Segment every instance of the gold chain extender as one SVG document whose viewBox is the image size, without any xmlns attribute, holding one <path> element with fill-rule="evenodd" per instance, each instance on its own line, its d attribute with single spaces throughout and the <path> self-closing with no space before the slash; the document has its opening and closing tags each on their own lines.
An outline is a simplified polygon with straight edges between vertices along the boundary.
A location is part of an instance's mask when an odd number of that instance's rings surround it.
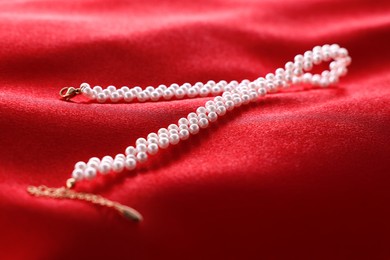
<svg viewBox="0 0 390 260">
<path fill-rule="evenodd" d="M 27 191 L 32 195 L 38 197 L 46 197 L 58 199 L 63 199 L 80 200 L 89 202 L 98 205 L 107 207 L 112 208 L 118 211 L 121 215 L 130 220 L 138 222 L 142 220 L 142 216 L 139 212 L 134 209 L 116 202 L 110 200 L 103 197 L 99 195 L 89 193 L 77 192 L 71 189 L 74 187 L 75 181 L 73 178 L 68 179 L 65 187 L 55 188 L 51 188 L 43 185 L 39 186 L 28 186 Z"/>
</svg>

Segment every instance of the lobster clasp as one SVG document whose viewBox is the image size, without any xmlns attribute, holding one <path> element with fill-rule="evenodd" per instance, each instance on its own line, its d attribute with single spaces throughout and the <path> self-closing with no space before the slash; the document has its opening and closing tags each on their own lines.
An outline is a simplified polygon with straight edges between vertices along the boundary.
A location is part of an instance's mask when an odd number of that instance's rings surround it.
<svg viewBox="0 0 390 260">
<path fill-rule="evenodd" d="M 61 89 L 59 93 L 61 97 L 67 101 L 71 99 L 73 97 L 81 93 L 81 89 L 77 89 L 73 87 L 65 87 Z"/>
</svg>

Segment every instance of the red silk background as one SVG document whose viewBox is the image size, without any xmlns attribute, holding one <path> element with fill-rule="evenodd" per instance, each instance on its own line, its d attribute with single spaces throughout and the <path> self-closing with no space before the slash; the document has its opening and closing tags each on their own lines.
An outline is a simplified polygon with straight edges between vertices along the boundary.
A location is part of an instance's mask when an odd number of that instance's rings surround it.
<svg viewBox="0 0 390 260">
<path fill-rule="evenodd" d="M 0 1 L 0 259 L 7 259 L 281 259 L 389 259 L 390 181 L 390 1 L 320 1 L 182 0 L 160 1 Z M 336 87 L 301 91 L 299 87 L 285 93 L 273 94 L 255 104 L 237 109 L 197 135 L 158 154 L 135 172 L 109 176 L 79 185 L 78 190 L 94 192 L 135 208 L 143 214 L 145 220 L 138 224 L 125 220 L 114 211 L 81 202 L 30 197 L 25 190 L 28 185 L 62 186 L 70 174 L 76 161 L 120 153 L 138 138 L 173 123 L 210 99 L 206 98 L 130 104 L 96 104 L 78 96 L 70 103 L 58 99 L 58 91 L 65 86 L 77 86 L 84 81 L 92 85 L 143 86 L 213 80 L 254 79 L 282 66 L 297 54 L 326 43 L 337 43 L 348 49 L 353 60 L 348 74 Z"/>
</svg>

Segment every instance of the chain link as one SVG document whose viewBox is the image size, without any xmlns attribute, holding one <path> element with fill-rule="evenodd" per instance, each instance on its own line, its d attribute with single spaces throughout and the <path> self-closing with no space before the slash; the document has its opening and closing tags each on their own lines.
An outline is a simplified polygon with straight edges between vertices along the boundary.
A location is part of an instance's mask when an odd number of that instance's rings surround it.
<svg viewBox="0 0 390 260">
<path fill-rule="evenodd" d="M 48 187 L 44 185 L 39 186 L 28 186 L 27 191 L 32 195 L 38 197 L 48 197 L 58 199 L 67 199 L 82 200 L 90 202 L 99 205 L 115 209 L 123 216 L 129 219 L 136 221 L 141 221 L 142 217 L 140 213 L 134 209 L 121 204 L 117 202 L 114 202 L 99 195 L 89 193 L 77 192 L 66 187 L 54 188 Z"/>
</svg>

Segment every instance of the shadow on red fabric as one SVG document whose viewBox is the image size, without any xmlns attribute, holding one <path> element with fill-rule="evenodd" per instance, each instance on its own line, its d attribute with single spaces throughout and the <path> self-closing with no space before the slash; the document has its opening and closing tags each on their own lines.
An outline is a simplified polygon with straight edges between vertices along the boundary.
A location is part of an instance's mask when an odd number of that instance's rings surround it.
<svg viewBox="0 0 390 260">
<path fill-rule="evenodd" d="M 357 0 L 273 1 L 229 0 L 193 1 L 187 0 L 145 1 L 53 1 L 0 1 L 0 259 L 384 259 L 389 259 L 390 203 L 390 2 Z M 97 104 L 79 96 L 68 102 L 59 99 L 58 92 L 63 87 L 88 82 L 92 85 L 140 86 L 144 88 L 161 84 L 206 82 L 210 80 L 253 80 L 274 71 L 299 54 L 315 46 L 336 43 L 348 49 L 353 61 L 346 76 L 334 87 L 301 91 L 289 91 L 268 96 L 264 100 L 236 110 L 190 139 L 163 151 L 133 173 L 97 179 L 81 185 L 80 189 L 93 192 L 135 208 L 143 214 L 144 221 L 137 223 L 127 221 L 110 209 L 78 201 L 31 197 L 25 190 L 30 185 L 61 186 L 70 175 L 76 162 L 120 153 L 137 139 L 172 123 L 205 103 L 211 97 L 155 102 Z"/>
</svg>

